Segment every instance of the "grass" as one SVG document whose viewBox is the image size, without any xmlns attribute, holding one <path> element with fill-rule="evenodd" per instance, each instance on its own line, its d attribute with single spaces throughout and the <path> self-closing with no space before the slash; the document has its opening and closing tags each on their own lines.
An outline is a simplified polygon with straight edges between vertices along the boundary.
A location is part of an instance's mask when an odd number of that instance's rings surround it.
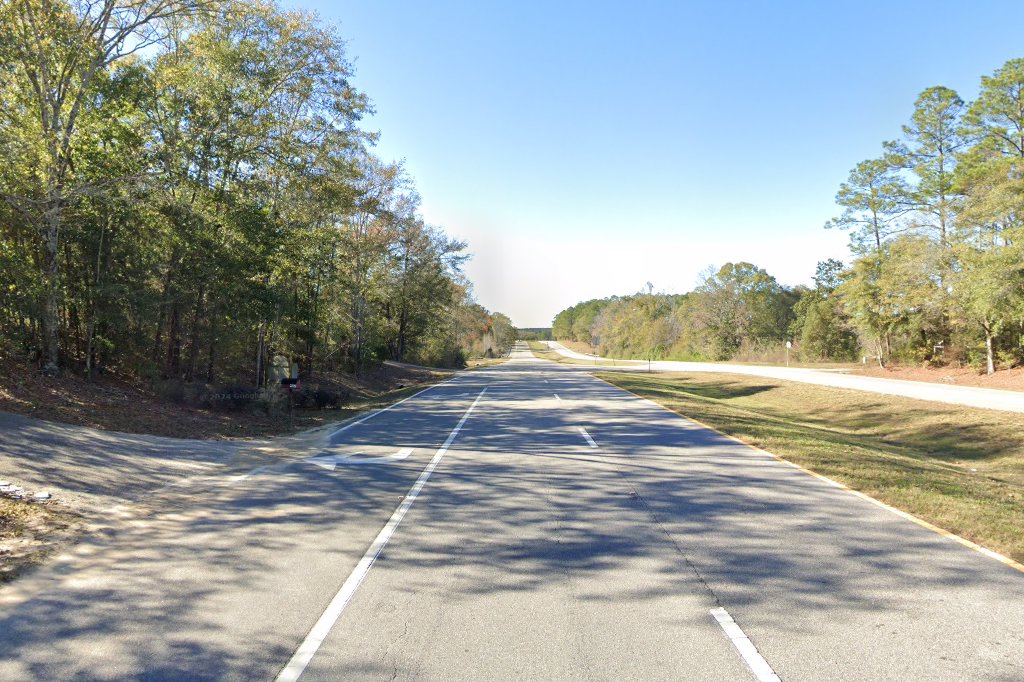
<svg viewBox="0 0 1024 682">
<path fill-rule="evenodd" d="M 436 372 L 431 379 L 412 385 L 378 394 L 349 403 L 337 410 L 323 412 L 329 416 L 328 422 L 338 421 L 342 419 L 346 419 L 364 412 L 382 408 L 406 398 L 424 390 L 429 387 L 447 380 L 452 376 L 452 372 Z"/>
<path fill-rule="evenodd" d="M 543 342 L 530 340 L 527 343 L 531 352 L 536 357 L 543 359 L 555 361 L 560 361 L 570 359 L 548 348 Z"/>
<path fill-rule="evenodd" d="M 652 399 L 675 412 L 710 425 L 719 430 L 835 480 L 1011 558 L 1024 563 L 1024 415 L 962 407 L 757 377 L 712 373 L 644 374 L 604 373 L 597 376 L 638 395 Z"/>
<path fill-rule="evenodd" d="M 785 349 L 780 349 L 775 351 L 763 352 L 749 352 L 741 353 L 727 360 L 718 361 L 708 360 L 696 360 L 691 357 L 683 357 L 670 355 L 658 358 L 658 360 L 673 361 L 702 362 L 724 362 L 730 364 L 754 366 L 786 366 L 798 368 L 838 370 L 856 370 L 864 367 L 860 362 L 850 361 L 799 361 L 793 353 L 788 366 Z M 596 354 L 596 349 L 588 343 L 564 340 L 558 342 L 573 351 L 588 354 Z M 646 358 L 635 358 L 627 362 L 647 362 Z M 605 362 L 612 362 L 611 358 L 605 358 Z M 617 360 L 621 363 L 628 361 Z"/>
<path fill-rule="evenodd" d="M 638 361 L 626 361 L 595 357 L 593 360 L 583 360 L 565 356 L 547 347 L 543 342 L 537 341 L 528 341 L 529 348 L 534 356 L 543 359 L 571 365 L 599 366 L 603 365 L 612 366 L 622 366 L 635 365 Z"/>
<path fill-rule="evenodd" d="M 17 500 L 0 497 L 0 539 L 12 537 L 20 537 L 24 532 L 26 522 L 34 516 L 38 515 L 38 511 L 29 503 Z"/>
<path fill-rule="evenodd" d="M 466 361 L 466 369 L 472 370 L 500 365 L 507 361 L 508 358 L 504 357 L 497 358 L 473 358 Z"/>
</svg>

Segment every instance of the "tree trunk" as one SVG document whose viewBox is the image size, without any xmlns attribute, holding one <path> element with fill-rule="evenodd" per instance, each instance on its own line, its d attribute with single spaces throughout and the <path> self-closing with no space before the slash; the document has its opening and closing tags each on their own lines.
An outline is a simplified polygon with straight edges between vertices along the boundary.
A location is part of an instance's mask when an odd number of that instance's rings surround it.
<svg viewBox="0 0 1024 682">
<path fill-rule="evenodd" d="M 399 323 L 397 345 L 397 355 L 396 360 L 399 362 L 403 362 L 405 358 L 407 326 L 407 314 L 404 302 L 403 303 L 403 308 L 399 317 Z"/>
<path fill-rule="evenodd" d="M 177 256 L 172 256 L 172 260 L 164 277 L 163 288 L 163 292 L 158 307 L 158 311 L 151 357 L 154 368 L 159 367 L 160 355 L 163 348 L 163 330 L 169 304 L 174 266 L 174 260 Z"/>
<path fill-rule="evenodd" d="M 987 374 L 990 375 L 995 374 L 993 344 L 993 336 L 991 327 L 986 325 L 984 328 L 986 347 L 986 364 Z"/>
<path fill-rule="evenodd" d="M 215 378 L 215 368 L 216 346 L 217 332 L 218 310 L 215 304 L 212 309 L 209 334 L 209 339 L 206 378 L 207 383 L 213 383 Z"/>
<path fill-rule="evenodd" d="M 69 356 L 72 360 L 76 361 L 81 357 L 83 352 L 81 326 L 81 318 L 77 302 L 77 292 L 71 290 L 65 298 L 67 305 L 67 322 L 65 326 L 64 351 L 66 360 Z M 69 284 L 71 280 L 67 280 Z"/>
<path fill-rule="evenodd" d="M 262 387 L 263 371 L 263 362 L 265 338 L 265 325 L 262 321 L 259 326 L 257 347 L 256 360 L 256 387 Z"/>
<path fill-rule="evenodd" d="M 363 358 L 363 345 L 364 341 L 363 334 L 363 307 L 361 304 L 361 294 L 357 293 L 354 298 L 352 304 L 353 334 L 353 342 L 352 346 L 354 351 L 353 355 L 354 365 L 357 368 L 361 366 Z"/>
<path fill-rule="evenodd" d="M 60 357 L 59 326 L 61 299 L 59 245 L 60 223 L 63 199 L 59 189 L 50 190 L 46 215 L 45 236 L 44 240 L 46 263 L 46 294 L 43 321 L 43 328 L 45 349 L 43 371 L 51 375 L 60 373 Z"/>
<path fill-rule="evenodd" d="M 88 381 L 92 380 L 94 344 L 96 320 L 94 315 L 90 317 L 88 324 L 85 357 L 85 374 Z"/>
<path fill-rule="evenodd" d="M 167 350 L 165 368 L 165 378 L 180 378 L 181 332 L 181 323 L 179 309 L 179 302 L 175 299 L 172 303 L 169 317 Z"/>
<path fill-rule="evenodd" d="M 87 333 L 85 359 L 85 372 L 87 380 L 92 380 L 92 373 L 94 365 L 94 352 L 95 338 L 98 314 L 98 292 L 101 281 L 105 238 L 107 225 L 110 221 L 109 215 L 107 220 L 101 227 L 99 244 L 97 249 L 96 268 L 89 298 L 89 317 Z"/>
<path fill-rule="evenodd" d="M 313 378 L 314 366 L 314 359 L 316 343 L 316 337 L 318 329 L 318 297 L 314 294 L 311 298 L 311 308 L 308 323 L 307 335 L 305 347 L 305 367 L 302 373 L 309 379 Z"/>
<path fill-rule="evenodd" d="M 193 381 L 199 352 L 198 348 L 199 344 L 199 336 L 200 320 L 202 316 L 205 291 L 205 287 L 200 284 L 196 299 L 190 331 L 188 361 L 186 373 L 186 377 L 188 381 Z"/>
</svg>

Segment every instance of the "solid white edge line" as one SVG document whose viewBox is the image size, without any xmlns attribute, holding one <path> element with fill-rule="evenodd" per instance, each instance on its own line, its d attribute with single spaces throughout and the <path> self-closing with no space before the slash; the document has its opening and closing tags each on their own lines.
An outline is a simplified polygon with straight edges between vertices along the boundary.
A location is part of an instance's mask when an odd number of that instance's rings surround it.
<svg viewBox="0 0 1024 682">
<path fill-rule="evenodd" d="M 378 534 L 356 566 L 286 665 L 276 678 L 276 682 L 295 682 L 302 674 L 365 578 L 373 564 L 399 525 L 432 473 L 446 453 L 486 391 L 486 386 L 478 395 L 413 485 L 382 530 Z"/>
<path fill-rule="evenodd" d="M 734 620 L 725 608 L 720 607 L 709 610 L 711 614 L 716 620 L 759 682 L 781 682 L 779 677 Z"/>
<path fill-rule="evenodd" d="M 1010 558 L 980 545 L 907 512 L 887 504 L 871 496 L 786 459 L 721 431 L 709 425 L 674 412 L 668 408 L 653 401 L 630 393 L 631 396 L 702 429 L 710 431 L 747 448 L 768 458 L 809 475 L 831 486 L 844 491 L 928 530 L 946 539 L 957 543 L 1020 572 L 1024 572 L 1024 566 Z M 620 390 L 625 391 L 613 384 L 608 384 Z"/>
<path fill-rule="evenodd" d="M 351 428 L 367 421 L 403 403 L 419 396 L 441 385 L 453 381 L 456 377 L 433 384 L 419 391 L 414 394 L 392 404 L 363 416 L 357 420 L 344 425 L 331 432 L 328 439 Z M 151 490 L 148 494 L 154 494 L 162 492 L 170 488 L 189 483 L 199 476 L 191 475 L 161 487 Z M 260 467 L 242 475 L 231 476 L 227 480 L 230 485 L 249 478 L 267 467 Z"/>
<path fill-rule="evenodd" d="M 578 427 L 578 430 L 590 447 L 595 449 L 599 447 L 594 440 L 589 434 L 584 427 Z"/>
<path fill-rule="evenodd" d="M 425 393 L 437 387 L 452 381 L 457 377 L 452 378 L 433 384 L 414 394 L 387 406 L 378 410 L 372 412 L 355 421 L 349 423 L 331 432 L 329 438 L 334 436 L 369 420 Z"/>
</svg>

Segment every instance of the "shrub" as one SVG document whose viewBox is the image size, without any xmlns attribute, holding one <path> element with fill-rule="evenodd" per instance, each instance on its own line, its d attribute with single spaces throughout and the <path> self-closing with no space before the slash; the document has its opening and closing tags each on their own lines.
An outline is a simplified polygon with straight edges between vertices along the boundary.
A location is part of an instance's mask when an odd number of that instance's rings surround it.
<svg viewBox="0 0 1024 682">
<path fill-rule="evenodd" d="M 347 392 L 328 389 L 317 386 L 305 386 L 294 393 L 294 405 L 299 408 L 318 409 L 338 409 L 348 400 L 349 396 Z"/>
<path fill-rule="evenodd" d="M 261 392 L 257 387 L 238 385 L 230 385 L 219 388 L 208 397 L 212 407 L 222 409 L 239 410 L 254 406 L 260 398 Z"/>
<path fill-rule="evenodd" d="M 288 403 L 287 391 L 277 384 L 271 384 L 260 389 L 255 403 L 257 407 L 270 416 L 280 415 L 287 411 Z"/>
</svg>

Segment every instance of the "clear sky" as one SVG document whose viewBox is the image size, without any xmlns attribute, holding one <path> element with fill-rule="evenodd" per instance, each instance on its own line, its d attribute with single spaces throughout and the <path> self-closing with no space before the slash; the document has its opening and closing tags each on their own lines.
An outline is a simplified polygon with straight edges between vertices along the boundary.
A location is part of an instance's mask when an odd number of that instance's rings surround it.
<svg viewBox="0 0 1024 682">
<path fill-rule="evenodd" d="M 355 85 L 370 96 L 378 112 L 363 127 L 382 133 L 376 152 L 387 161 L 403 159 L 423 197 L 424 219 L 467 241 L 473 258 L 466 268 L 480 304 L 510 315 L 517 326 L 549 326 L 554 313 L 583 299 L 638 292 L 649 280 L 659 292 L 688 292 L 705 267 L 743 259 L 765 268 L 785 285 L 808 283 L 818 260 L 847 257 L 847 235 L 822 229 L 837 212 L 832 198 L 856 162 L 879 154 L 881 141 L 898 137 L 919 91 L 936 84 L 955 88 L 967 101 L 976 95 L 980 79 L 1011 58 L 1024 57 L 1024 2 L 912 2 L 864 0 L 857 2 L 533 2 L 361 0 L 288 0 L 287 4 L 314 10 L 339 28 L 356 66 Z"/>
</svg>

